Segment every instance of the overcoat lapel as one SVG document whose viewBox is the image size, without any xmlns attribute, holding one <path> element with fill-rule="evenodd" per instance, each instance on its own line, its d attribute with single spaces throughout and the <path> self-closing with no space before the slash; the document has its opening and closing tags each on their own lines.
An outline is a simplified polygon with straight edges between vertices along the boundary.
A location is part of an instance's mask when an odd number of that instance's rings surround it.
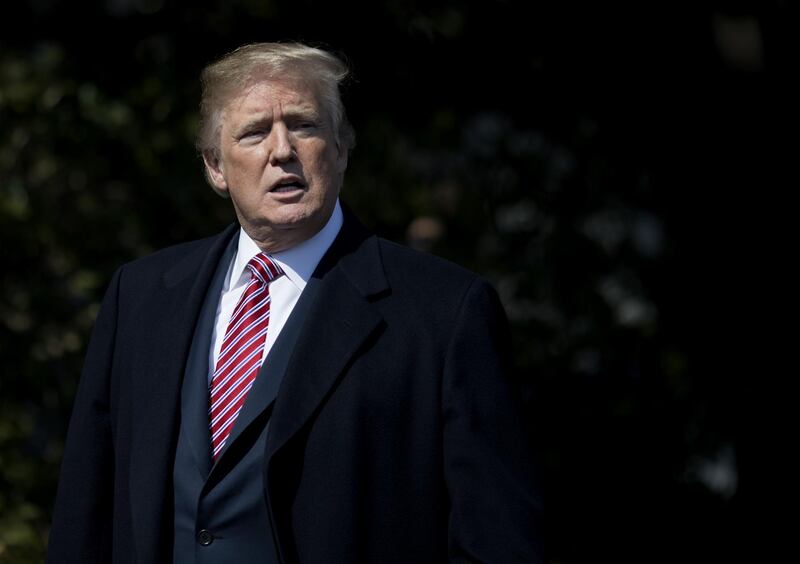
<svg viewBox="0 0 800 564">
<path fill-rule="evenodd" d="M 345 220 L 341 231 L 312 276 L 319 284 L 317 295 L 309 310 L 284 376 L 271 418 L 266 450 L 266 469 L 269 489 L 271 459 L 301 428 L 323 402 L 331 389 L 342 375 L 344 369 L 372 334 L 380 329 L 382 317 L 369 300 L 389 290 L 380 255 L 377 238 L 369 233 L 345 207 Z"/>
<path fill-rule="evenodd" d="M 345 369 L 369 339 L 380 331 L 383 319 L 372 302 L 390 291 L 383 267 L 377 238 L 369 234 L 344 205 L 345 220 L 341 231 L 311 277 L 319 282 L 318 294 L 311 306 L 287 367 L 274 405 L 267 436 L 264 471 L 265 492 L 270 519 L 274 529 L 276 546 L 283 562 L 291 558 L 292 549 L 290 526 L 286 519 L 288 508 L 281 506 L 281 500 L 286 499 L 280 492 L 286 477 L 282 469 L 290 470 L 296 462 L 289 457 L 277 456 L 323 404 L 331 391 L 345 374 Z"/>
<path fill-rule="evenodd" d="M 165 546 L 165 534 L 169 531 L 167 504 L 171 498 L 168 494 L 180 413 L 180 391 L 188 353 L 201 307 L 216 267 L 227 245 L 238 229 L 238 225 L 232 225 L 221 234 L 180 261 L 163 276 L 162 286 L 138 312 L 149 331 L 138 354 L 131 401 L 136 404 L 130 457 L 130 498 L 137 562 L 157 562 L 161 560 L 161 551 Z"/>
</svg>

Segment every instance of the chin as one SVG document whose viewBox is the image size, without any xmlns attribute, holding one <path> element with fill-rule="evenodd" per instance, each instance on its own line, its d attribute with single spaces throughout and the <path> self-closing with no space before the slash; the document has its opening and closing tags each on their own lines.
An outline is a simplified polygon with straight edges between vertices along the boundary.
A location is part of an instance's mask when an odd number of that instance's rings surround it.
<svg viewBox="0 0 800 564">
<path fill-rule="evenodd" d="M 266 217 L 264 223 L 271 226 L 273 229 L 290 230 L 308 228 L 312 227 L 317 223 L 321 223 L 322 210 L 318 209 L 309 209 L 303 206 L 298 206 L 292 205 L 290 209 L 283 209 L 276 213 L 271 214 Z"/>
<path fill-rule="evenodd" d="M 296 224 L 302 224 L 308 222 L 314 215 L 313 210 L 309 210 L 304 206 L 292 204 L 283 207 L 283 208 L 268 216 L 268 221 L 274 225 L 283 225 L 290 226 Z"/>
</svg>

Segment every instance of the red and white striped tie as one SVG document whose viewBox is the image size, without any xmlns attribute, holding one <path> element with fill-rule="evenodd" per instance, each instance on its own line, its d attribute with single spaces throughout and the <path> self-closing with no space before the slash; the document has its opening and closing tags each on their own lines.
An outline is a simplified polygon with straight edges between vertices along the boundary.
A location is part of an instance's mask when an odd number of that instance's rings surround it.
<svg viewBox="0 0 800 564">
<path fill-rule="evenodd" d="M 244 404 L 247 395 L 261 366 L 270 313 L 269 283 L 285 273 L 267 254 L 262 253 L 255 256 L 246 266 L 251 272 L 251 278 L 230 319 L 222 344 L 210 388 L 209 414 L 213 457 L 216 461 L 226 442 L 235 421 Z"/>
</svg>

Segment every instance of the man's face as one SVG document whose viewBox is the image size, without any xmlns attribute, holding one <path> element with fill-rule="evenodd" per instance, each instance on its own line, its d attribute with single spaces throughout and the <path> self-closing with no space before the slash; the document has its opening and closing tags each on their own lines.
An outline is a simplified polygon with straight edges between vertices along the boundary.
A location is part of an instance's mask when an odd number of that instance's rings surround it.
<svg viewBox="0 0 800 564">
<path fill-rule="evenodd" d="M 216 156 L 206 152 L 204 158 L 210 178 L 218 190 L 229 193 L 239 220 L 245 230 L 265 251 L 276 252 L 290 248 L 313 236 L 322 228 L 332 213 L 347 163 L 347 149 L 339 147 L 331 121 L 313 89 L 301 81 L 263 79 L 247 87 L 229 102 L 222 112 L 219 150 Z"/>
</svg>

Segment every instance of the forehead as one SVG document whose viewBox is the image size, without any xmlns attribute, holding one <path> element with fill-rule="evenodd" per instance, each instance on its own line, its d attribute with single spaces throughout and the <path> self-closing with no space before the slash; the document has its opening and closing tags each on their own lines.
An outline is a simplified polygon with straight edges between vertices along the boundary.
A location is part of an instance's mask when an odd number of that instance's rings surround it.
<svg viewBox="0 0 800 564">
<path fill-rule="evenodd" d="M 277 79 L 264 77 L 251 80 L 235 93 L 226 105 L 223 113 L 232 116 L 238 114 L 248 114 L 280 111 L 284 113 L 288 111 L 295 112 L 319 112 L 321 107 L 316 90 L 307 82 L 299 79 L 285 78 Z"/>
</svg>

